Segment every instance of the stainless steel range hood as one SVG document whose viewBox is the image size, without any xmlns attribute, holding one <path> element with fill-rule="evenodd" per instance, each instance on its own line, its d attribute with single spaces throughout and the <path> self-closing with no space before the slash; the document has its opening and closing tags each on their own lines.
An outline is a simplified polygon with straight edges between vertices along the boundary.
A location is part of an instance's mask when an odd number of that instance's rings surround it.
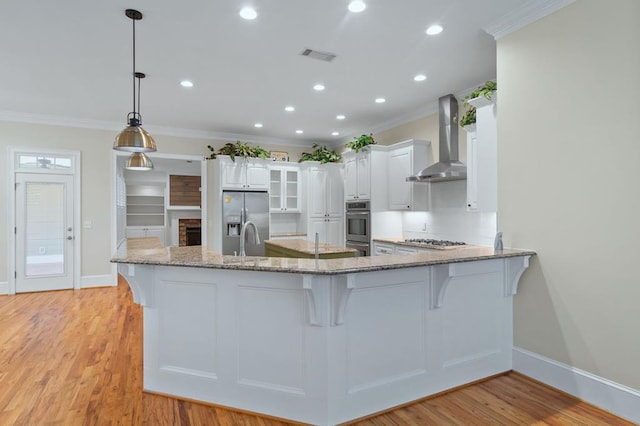
<svg viewBox="0 0 640 426">
<path fill-rule="evenodd" d="M 459 161 L 458 132 L 458 105 L 457 101 L 453 95 L 449 94 L 439 98 L 439 162 L 427 167 L 414 176 L 407 177 L 405 181 L 414 182 L 438 182 L 458 180 L 465 180 L 467 177 L 467 169 L 465 165 Z"/>
</svg>

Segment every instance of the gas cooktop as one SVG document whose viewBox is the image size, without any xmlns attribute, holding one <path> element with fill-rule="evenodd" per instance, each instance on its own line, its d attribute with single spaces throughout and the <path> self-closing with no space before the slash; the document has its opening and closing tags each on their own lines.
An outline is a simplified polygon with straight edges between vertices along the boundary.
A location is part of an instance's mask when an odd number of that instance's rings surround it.
<svg viewBox="0 0 640 426">
<path fill-rule="evenodd" d="M 452 241 L 446 240 L 424 239 L 405 239 L 404 242 L 431 246 L 446 247 L 461 246 L 467 244 L 464 242 Z"/>
</svg>

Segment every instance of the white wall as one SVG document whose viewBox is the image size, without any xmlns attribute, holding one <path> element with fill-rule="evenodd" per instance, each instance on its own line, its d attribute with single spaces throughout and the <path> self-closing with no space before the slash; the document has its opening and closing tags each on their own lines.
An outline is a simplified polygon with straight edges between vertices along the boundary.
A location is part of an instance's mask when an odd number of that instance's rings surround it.
<svg viewBox="0 0 640 426">
<path fill-rule="evenodd" d="M 640 389 L 640 275 L 639 271 L 640 209 L 640 142 L 638 132 L 637 102 L 640 97 L 640 2 L 636 0 L 581 0 L 498 41 L 499 116 L 498 120 L 499 205 L 498 218 L 506 246 L 533 249 L 538 253 L 522 280 L 515 301 L 515 344 L 528 350 L 636 389 Z"/>
</svg>

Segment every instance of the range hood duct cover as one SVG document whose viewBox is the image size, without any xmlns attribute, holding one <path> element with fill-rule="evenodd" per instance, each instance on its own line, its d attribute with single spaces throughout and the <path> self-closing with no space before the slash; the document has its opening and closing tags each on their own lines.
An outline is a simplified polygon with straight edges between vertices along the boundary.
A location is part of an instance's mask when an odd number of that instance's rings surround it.
<svg viewBox="0 0 640 426">
<path fill-rule="evenodd" d="M 414 176 L 407 177 L 405 181 L 414 182 L 438 182 L 458 180 L 465 180 L 467 177 L 467 169 L 465 165 L 459 161 L 458 128 L 458 104 L 456 98 L 450 94 L 439 98 L 439 161 L 431 166 L 427 167 Z"/>
</svg>

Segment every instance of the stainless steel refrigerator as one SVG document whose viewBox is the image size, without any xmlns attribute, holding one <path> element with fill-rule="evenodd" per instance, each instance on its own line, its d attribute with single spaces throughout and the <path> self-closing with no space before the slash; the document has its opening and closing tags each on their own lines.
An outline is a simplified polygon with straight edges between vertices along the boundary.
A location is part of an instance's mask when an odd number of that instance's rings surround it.
<svg viewBox="0 0 640 426">
<path fill-rule="evenodd" d="M 267 192 L 232 191 L 223 191 L 222 198 L 222 230 L 223 234 L 222 249 L 223 254 L 228 255 L 240 254 L 240 236 L 242 228 L 246 221 L 252 221 L 256 226 L 259 234 L 260 244 L 255 246 L 254 242 L 253 228 L 247 229 L 245 233 L 245 251 L 247 256 L 265 256 L 265 250 L 264 241 L 269 238 L 269 200 Z"/>
</svg>

